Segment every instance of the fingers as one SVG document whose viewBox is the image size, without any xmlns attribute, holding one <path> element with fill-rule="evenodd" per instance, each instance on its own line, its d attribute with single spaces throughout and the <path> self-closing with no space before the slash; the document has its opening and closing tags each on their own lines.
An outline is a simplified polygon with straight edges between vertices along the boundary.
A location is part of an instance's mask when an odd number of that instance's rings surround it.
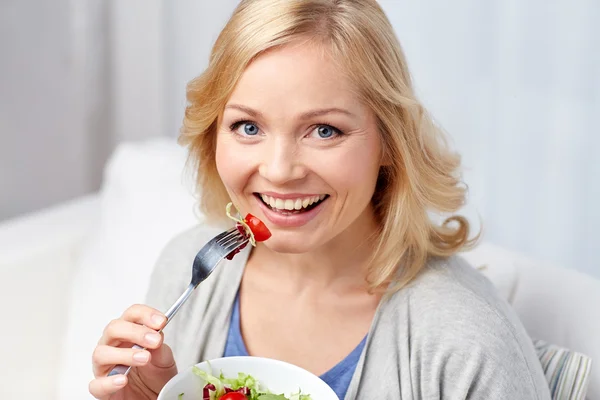
<svg viewBox="0 0 600 400">
<path fill-rule="evenodd" d="M 117 375 L 110 377 L 105 377 L 97 378 L 91 381 L 89 385 L 89 392 L 97 399 L 101 399 L 106 398 L 111 395 L 120 390 L 127 384 L 128 380 L 126 376 L 122 375 Z"/>
<path fill-rule="evenodd" d="M 166 318 L 163 313 L 155 309 L 145 305 L 137 304 L 130 307 L 125 311 L 120 319 L 139 324 L 144 325 L 151 328 L 155 330 L 160 330 L 164 325 Z"/>
<path fill-rule="evenodd" d="M 171 368 L 175 368 L 172 353 L 169 348 L 161 349 L 163 338 L 162 333 L 156 332 L 163 328 L 167 321 L 166 317 L 159 311 L 147 306 L 138 304 L 128 308 L 121 317 L 110 322 L 106 327 L 92 356 L 93 368 L 95 379 L 90 382 L 89 391 L 96 399 L 106 399 L 127 385 L 128 379 L 125 375 L 106 376 L 115 365 L 120 365 L 150 368 L 157 368 L 151 366 L 145 367 L 153 360 L 158 362 L 158 367 L 167 367 L 163 373 L 172 374 Z M 140 348 L 131 348 L 132 343 L 148 350 L 144 350 Z"/>
<path fill-rule="evenodd" d="M 102 345 L 118 346 L 124 343 L 132 343 L 144 347 L 154 349 L 160 346 L 162 339 L 162 335 L 155 331 L 154 329 L 121 319 L 117 319 L 110 322 L 105 329 L 103 335 L 97 344 Z"/>
<path fill-rule="evenodd" d="M 92 356 L 92 361 L 94 374 L 97 378 L 105 376 L 113 366 L 119 364 L 129 366 L 141 366 L 147 364 L 150 359 L 150 352 L 139 349 L 131 349 L 132 344 L 151 350 L 159 348 L 163 341 L 163 334 L 156 331 L 163 327 L 166 322 L 165 316 L 153 308 L 143 305 L 135 305 L 128 308 L 123 314 L 121 318 L 111 321 L 106 327 Z"/>
<path fill-rule="evenodd" d="M 106 366 L 110 366 L 119 364 L 129 366 L 142 366 L 147 364 L 151 358 L 151 353 L 146 350 L 127 348 L 118 348 L 105 345 L 98 345 L 93 354 L 93 363 L 97 365 Z"/>
</svg>

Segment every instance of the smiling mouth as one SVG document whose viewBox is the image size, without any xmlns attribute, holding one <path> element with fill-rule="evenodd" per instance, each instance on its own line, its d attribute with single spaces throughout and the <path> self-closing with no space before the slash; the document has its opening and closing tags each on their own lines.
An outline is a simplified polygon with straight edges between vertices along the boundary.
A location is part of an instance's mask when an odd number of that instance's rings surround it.
<svg viewBox="0 0 600 400">
<path fill-rule="evenodd" d="M 296 199 L 281 199 L 258 193 L 253 193 L 266 207 L 275 212 L 285 215 L 300 214 L 312 210 L 325 200 L 330 196 L 325 194 L 298 198 Z"/>
</svg>

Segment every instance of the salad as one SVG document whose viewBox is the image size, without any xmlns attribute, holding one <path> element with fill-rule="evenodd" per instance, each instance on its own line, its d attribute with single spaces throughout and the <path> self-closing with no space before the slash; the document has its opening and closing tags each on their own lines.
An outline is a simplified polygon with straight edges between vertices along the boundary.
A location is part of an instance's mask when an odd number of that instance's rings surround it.
<svg viewBox="0 0 600 400">
<path fill-rule="evenodd" d="M 237 378 L 225 378 L 222 373 L 218 377 L 195 366 L 193 366 L 193 373 L 200 377 L 208 383 L 203 387 L 202 400 L 312 400 L 311 396 L 300 392 L 294 393 L 287 397 L 282 394 L 274 394 L 262 388 L 256 379 L 249 375 L 243 373 L 239 373 Z M 178 400 L 186 400 L 184 392 L 178 396 Z"/>
<path fill-rule="evenodd" d="M 236 207 L 236 215 L 231 215 L 231 208 L 234 207 L 232 202 L 226 205 L 226 213 L 229 218 L 236 222 L 236 226 L 239 232 L 247 237 L 252 246 L 256 246 L 257 241 L 258 242 L 264 241 L 270 238 L 272 234 L 263 222 L 258 218 L 249 213 L 242 219 Z M 246 243 L 226 256 L 227 260 L 232 260 L 234 256 L 246 247 Z"/>
</svg>

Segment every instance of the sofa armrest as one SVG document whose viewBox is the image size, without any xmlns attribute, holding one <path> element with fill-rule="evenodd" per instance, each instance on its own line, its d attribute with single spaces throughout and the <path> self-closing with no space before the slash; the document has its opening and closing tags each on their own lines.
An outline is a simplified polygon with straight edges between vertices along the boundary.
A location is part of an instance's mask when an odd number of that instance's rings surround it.
<svg viewBox="0 0 600 400">
<path fill-rule="evenodd" d="M 97 194 L 83 197 L 43 210 L 6 221 L 0 222 L 0 273 L 11 265 L 15 265 L 24 262 L 29 258 L 48 251 L 73 249 L 89 231 L 91 225 L 97 221 L 99 214 L 99 198 Z"/>
<path fill-rule="evenodd" d="M 0 398 L 53 399 L 57 379 L 56 372 L 64 334 L 64 327 L 67 315 L 69 286 L 74 273 L 78 252 L 99 217 L 99 200 L 95 194 L 0 224 L 0 302 L 4 310 L 3 319 L 6 323 L 0 345 Z"/>
<path fill-rule="evenodd" d="M 584 354 L 592 359 L 592 364 L 587 395 L 587 399 L 600 399 L 600 339 L 600 280 L 575 270 L 529 262 L 527 263 L 517 263 L 518 271 L 518 283 L 514 298 L 513 306 L 531 337 L 543 340 Z"/>
</svg>

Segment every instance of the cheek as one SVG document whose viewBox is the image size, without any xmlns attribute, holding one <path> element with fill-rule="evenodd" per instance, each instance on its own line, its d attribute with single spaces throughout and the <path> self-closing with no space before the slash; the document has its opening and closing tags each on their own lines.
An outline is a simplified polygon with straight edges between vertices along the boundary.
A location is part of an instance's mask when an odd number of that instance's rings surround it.
<svg viewBox="0 0 600 400">
<path fill-rule="evenodd" d="M 242 150 L 238 144 L 234 142 L 218 138 L 217 142 L 215 158 L 216 166 L 219 176 L 228 190 L 239 191 L 247 180 L 251 173 L 252 164 L 250 155 Z"/>
<path fill-rule="evenodd" d="M 379 154 L 376 147 L 364 145 L 365 146 L 358 146 L 340 155 L 334 159 L 330 160 L 327 166 L 323 170 L 329 171 L 328 174 L 332 186 L 337 186 L 336 190 L 341 195 L 351 192 L 353 196 L 360 197 L 370 197 L 372 195 L 379 172 Z"/>
<path fill-rule="evenodd" d="M 219 138 L 217 142 L 215 158 L 216 166 L 218 172 L 221 179 L 228 190 L 233 187 L 235 187 L 235 182 L 240 170 L 235 168 L 235 163 L 231 161 L 234 156 L 234 149 L 225 143 Z"/>
</svg>

